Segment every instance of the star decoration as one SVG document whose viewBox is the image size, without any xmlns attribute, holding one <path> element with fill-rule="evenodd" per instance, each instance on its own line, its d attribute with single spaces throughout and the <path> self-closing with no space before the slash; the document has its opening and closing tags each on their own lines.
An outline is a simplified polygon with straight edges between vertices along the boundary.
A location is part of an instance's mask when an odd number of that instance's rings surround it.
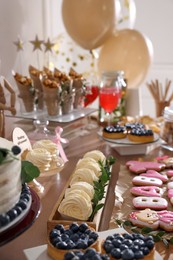
<svg viewBox="0 0 173 260">
<path fill-rule="evenodd" d="M 52 48 L 53 48 L 55 44 L 51 42 L 49 38 L 48 38 L 47 42 L 44 42 L 45 50 L 45 52 L 49 51 L 52 52 Z"/>
<path fill-rule="evenodd" d="M 24 44 L 22 40 L 18 37 L 18 40 L 13 43 L 16 45 L 17 49 L 17 51 L 19 51 L 23 50 L 23 44 Z"/>
<path fill-rule="evenodd" d="M 36 36 L 34 41 L 30 41 L 31 44 L 33 44 L 33 51 L 38 50 L 36 49 L 42 50 L 41 46 L 43 43 L 43 42 L 41 39 L 40 41 L 37 35 Z"/>
</svg>

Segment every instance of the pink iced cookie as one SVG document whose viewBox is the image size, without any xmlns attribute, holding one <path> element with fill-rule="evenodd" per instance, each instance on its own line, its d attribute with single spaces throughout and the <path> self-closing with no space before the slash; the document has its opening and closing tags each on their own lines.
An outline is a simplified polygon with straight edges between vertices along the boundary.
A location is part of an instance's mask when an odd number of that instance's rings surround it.
<svg viewBox="0 0 173 260">
<path fill-rule="evenodd" d="M 167 196 L 168 194 L 168 198 L 172 198 L 173 196 L 173 189 L 168 189 Z"/>
<path fill-rule="evenodd" d="M 171 211 L 163 210 L 165 211 L 162 211 L 158 212 L 159 218 L 159 223 L 160 227 L 167 231 L 171 232 L 172 230 L 173 232 L 173 212 Z"/>
<path fill-rule="evenodd" d="M 155 211 L 148 209 L 144 209 L 146 210 L 136 211 L 138 212 L 133 212 L 129 214 L 129 219 L 135 226 L 144 227 L 149 227 L 155 230 L 159 227 L 159 217 L 156 211 Z"/>
<path fill-rule="evenodd" d="M 160 179 L 147 177 L 143 176 L 136 176 L 132 179 L 132 183 L 135 185 L 142 186 L 156 186 L 161 187 L 163 183 Z"/>
<path fill-rule="evenodd" d="M 156 197 L 150 197 L 138 196 L 133 199 L 133 204 L 135 208 L 140 209 L 147 209 L 147 208 L 155 210 L 162 210 L 167 208 L 168 204 L 168 203 L 164 198 Z"/>
<path fill-rule="evenodd" d="M 157 197 L 161 197 L 163 193 L 163 190 L 160 188 L 156 186 L 142 186 L 138 187 L 132 187 L 130 191 L 133 195 L 138 196 L 143 196 L 154 197 L 152 196 Z"/>
<path fill-rule="evenodd" d="M 166 173 L 168 177 L 173 177 L 173 170 L 168 170 Z"/>
<path fill-rule="evenodd" d="M 171 196 L 170 201 L 173 206 L 173 197 L 172 198 Z"/>
<path fill-rule="evenodd" d="M 173 181 L 172 181 L 168 183 L 167 186 L 168 189 L 173 189 Z"/>
<path fill-rule="evenodd" d="M 132 173 L 133 172 L 137 174 L 144 172 L 146 172 L 148 170 L 153 170 L 160 171 L 165 168 L 165 164 L 164 163 L 152 162 L 148 162 L 132 161 L 128 161 L 126 164 L 126 165 L 129 169 Z"/>
<path fill-rule="evenodd" d="M 161 180 L 162 180 L 163 184 L 164 183 L 168 181 L 168 179 L 167 175 L 160 174 L 160 173 L 154 170 L 147 170 L 147 172 L 145 173 L 140 174 L 140 176 L 152 177 L 157 178 Z"/>
<path fill-rule="evenodd" d="M 164 163 L 166 168 L 173 168 L 173 157 L 168 157 L 168 158 L 163 160 L 162 163 Z"/>
</svg>

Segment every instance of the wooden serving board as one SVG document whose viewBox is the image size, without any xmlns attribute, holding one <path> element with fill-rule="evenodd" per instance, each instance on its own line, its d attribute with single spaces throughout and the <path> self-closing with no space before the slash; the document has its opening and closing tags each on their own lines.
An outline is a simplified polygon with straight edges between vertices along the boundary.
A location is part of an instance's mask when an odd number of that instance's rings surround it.
<svg viewBox="0 0 173 260">
<path fill-rule="evenodd" d="M 47 226 L 48 235 L 50 231 L 56 224 L 70 225 L 73 221 L 74 222 L 80 223 L 85 222 L 91 227 L 95 229 L 95 231 L 99 231 L 100 220 L 101 220 L 104 207 L 99 210 L 96 214 L 92 222 L 80 220 L 73 218 L 61 215 L 58 211 L 59 206 L 64 197 L 66 189 L 68 188 L 72 177 L 72 174 L 65 186 L 64 189 L 58 199 L 48 219 Z M 105 189 L 105 198 L 100 202 L 104 204 L 106 200 L 107 194 L 107 190 L 108 192 L 110 182 L 109 182 Z"/>
</svg>

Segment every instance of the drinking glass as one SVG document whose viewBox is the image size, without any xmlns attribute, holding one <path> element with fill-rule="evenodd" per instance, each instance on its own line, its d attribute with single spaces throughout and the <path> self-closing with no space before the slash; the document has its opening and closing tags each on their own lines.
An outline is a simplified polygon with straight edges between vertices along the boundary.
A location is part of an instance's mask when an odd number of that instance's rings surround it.
<svg viewBox="0 0 173 260">
<path fill-rule="evenodd" d="M 118 78 L 119 77 L 119 73 L 116 71 L 109 71 L 103 73 L 100 85 L 99 96 L 99 101 L 100 107 L 102 107 L 105 111 L 107 115 L 108 119 L 108 125 L 111 125 L 112 113 L 118 106 L 121 99 L 121 85 Z"/>
</svg>

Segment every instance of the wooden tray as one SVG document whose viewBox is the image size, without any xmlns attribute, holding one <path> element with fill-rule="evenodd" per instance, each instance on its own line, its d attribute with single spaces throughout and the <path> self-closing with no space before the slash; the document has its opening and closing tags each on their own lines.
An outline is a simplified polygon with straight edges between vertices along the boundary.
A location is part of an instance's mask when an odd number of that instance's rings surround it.
<svg viewBox="0 0 173 260">
<path fill-rule="evenodd" d="M 101 208 L 96 214 L 93 220 L 94 221 L 88 222 L 90 221 L 84 221 L 68 217 L 64 216 L 61 215 L 58 211 L 59 206 L 61 202 L 64 197 L 65 192 L 67 188 L 68 188 L 73 174 L 72 174 L 65 186 L 64 190 L 63 190 L 50 215 L 48 219 L 47 226 L 47 228 L 48 234 L 55 225 L 58 224 L 68 225 L 74 222 L 80 223 L 85 222 L 91 227 L 95 229 L 97 231 L 99 230 L 100 220 L 101 220 L 104 207 Z M 101 203 L 105 203 L 107 195 L 107 192 L 109 188 L 110 180 L 109 182 L 105 189 L 105 197 L 106 198 L 102 199 Z"/>
</svg>

